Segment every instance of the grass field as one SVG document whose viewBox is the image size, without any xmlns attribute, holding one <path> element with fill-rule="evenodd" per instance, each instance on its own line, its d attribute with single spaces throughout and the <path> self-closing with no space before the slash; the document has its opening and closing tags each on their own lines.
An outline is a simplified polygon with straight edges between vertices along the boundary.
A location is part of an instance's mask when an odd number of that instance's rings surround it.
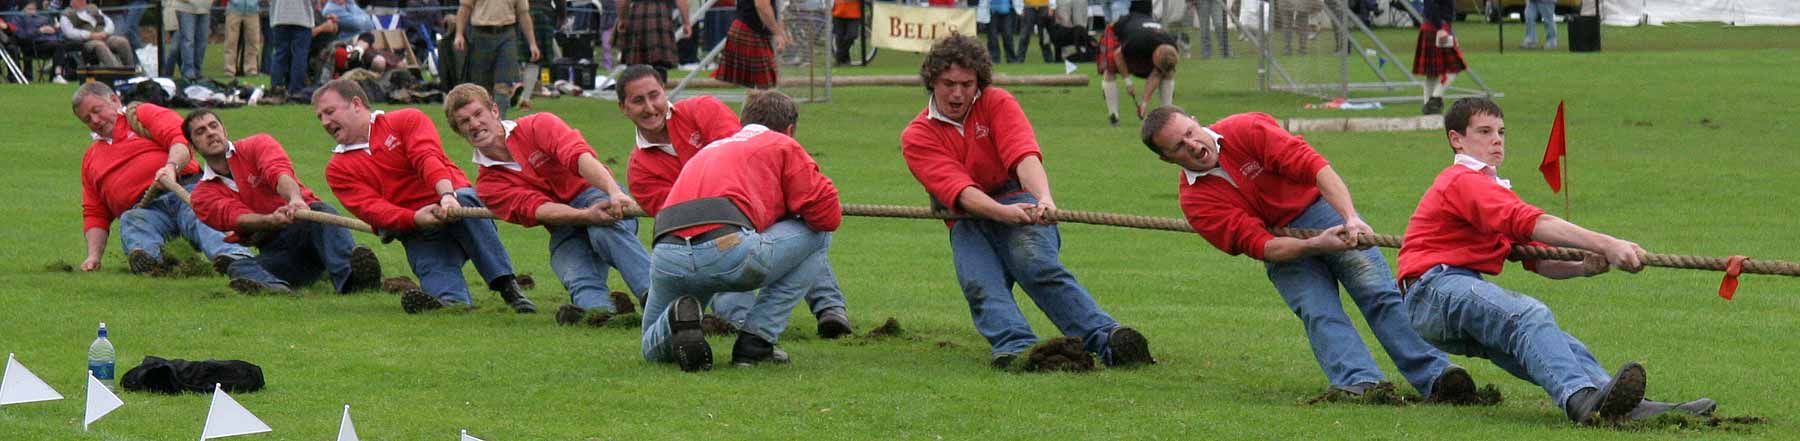
<svg viewBox="0 0 1800 441">
<path fill-rule="evenodd" d="M 1734 302 L 1715 297 L 1719 273 L 1658 269 L 1553 283 L 1512 266 L 1496 281 L 1549 303 L 1564 328 L 1587 343 L 1609 369 L 1632 359 L 1647 365 L 1653 399 L 1715 398 L 1723 415 L 1759 415 L 1771 421 L 1739 431 L 1656 429 L 1638 433 L 1571 426 L 1543 392 L 1482 360 L 1456 357 L 1482 383 L 1496 383 L 1508 399 L 1497 407 L 1303 405 L 1327 387 L 1297 323 L 1254 261 L 1217 252 L 1196 236 L 1079 225 L 1063 225 L 1064 261 L 1112 315 L 1146 333 L 1160 365 L 1080 374 L 1015 374 L 988 369 L 986 342 L 974 332 L 952 271 L 945 228 L 938 222 L 848 217 L 834 242 L 832 259 L 860 333 L 893 316 L 910 332 L 903 338 L 820 341 L 807 314 L 799 312 L 782 342 L 794 364 L 688 374 L 640 361 L 636 330 L 556 327 L 550 314 L 514 315 L 493 294 L 477 291 L 477 312 L 405 315 L 392 294 L 335 295 L 316 285 L 293 297 L 231 294 L 223 278 L 151 279 L 127 274 L 115 233 L 102 272 L 87 274 L 47 270 L 46 264 L 80 262 L 78 163 L 89 136 L 65 107 L 73 86 L 0 86 L 0 183 L 8 207 L 0 219 L 0 351 L 13 352 L 69 400 L 0 407 L 0 439 L 192 440 L 201 429 L 209 397 L 124 393 L 125 407 L 81 433 L 84 355 L 96 321 L 108 322 L 123 372 L 145 357 L 245 359 L 264 367 L 268 389 L 235 397 L 276 430 L 264 439 L 330 439 L 347 403 L 365 440 L 452 439 L 460 428 L 488 440 L 567 439 L 1458 439 L 1793 438 L 1800 435 L 1800 410 L 1794 407 L 1800 280 L 1748 275 Z M 1800 29 L 1697 25 L 1607 29 L 1605 53 L 1495 51 L 1492 27 L 1461 26 L 1470 61 L 1505 98 L 1512 154 L 1501 172 L 1524 199 L 1562 215 L 1562 196 L 1551 194 L 1535 171 L 1557 101 L 1567 101 L 1574 222 L 1636 242 L 1653 252 L 1798 260 L 1800 130 L 1791 107 L 1800 94 Z M 1176 170 L 1152 157 L 1137 141 L 1135 119 L 1108 129 L 1096 87 L 1015 89 L 1037 130 L 1060 207 L 1175 217 Z M 926 198 L 899 158 L 898 132 L 925 102 L 917 88 L 838 88 L 833 103 L 804 106 L 798 135 L 850 203 L 923 204 Z M 1451 158 L 1441 133 L 1313 133 L 1306 137 L 1345 176 L 1366 219 L 1380 232 L 1399 234 L 1420 195 Z M 1299 109 L 1309 98 L 1256 91 L 1248 56 L 1226 63 L 1184 62 L 1177 102 L 1205 120 L 1248 110 L 1288 116 L 1405 115 L 1417 109 L 1407 104 L 1367 113 Z M 332 144 L 307 106 L 225 110 L 222 117 L 235 138 L 266 131 L 286 144 L 302 180 L 331 200 L 321 174 Z M 622 178 L 633 132 L 611 102 L 560 98 L 537 103 L 579 128 Z M 540 286 L 530 294 L 547 312 L 567 299 L 548 267 L 545 231 L 504 225 L 499 229 L 519 272 L 536 274 Z M 864 72 L 915 73 L 918 57 L 884 53 Z M 438 121 L 449 155 L 469 171 L 469 146 L 445 128 L 438 108 L 425 109 Z M 408 275 L 400 246 L 376 246 L 389 276 Z M 1388 43 L 1410 53 L 1410 31 L 1382 31 Z M 1057 65 L 1002 65 L 1013 73 L 1061 72 Z M 729 357 L 730 339 L 713 339 L 718 358 Z M 1052 335 L 1055 329 L 1032 309 L 1033 326 Z"/>
</svg>

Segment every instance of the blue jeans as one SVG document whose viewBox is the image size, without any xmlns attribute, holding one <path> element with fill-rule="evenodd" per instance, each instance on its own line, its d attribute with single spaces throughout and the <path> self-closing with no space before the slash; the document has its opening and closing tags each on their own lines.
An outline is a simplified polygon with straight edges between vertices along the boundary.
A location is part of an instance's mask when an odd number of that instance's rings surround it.
<svg viewBox="0 0 1800 441">
<path fill-rule="evenodd" d="M 1528 0 L 1524 13 L 1525 33 L 1524 41 L 1534 43 L 1537 39 L 1536 35 L 1537 23 L 1541 22 L 1545 29 L 1547 42 L 1554 42 L 1558 40 L 1558 32 L 1555 20 L 1555 0 Z"/>
<path fill-rule="evenodd" d="M 670 362 L 673 358 L 669 339 L 671 335 L 668 311 L 676 299 L 683 296 L 693 297 L 704 305 L 717 293 L 761 289 L 747 323 L 739 329 L 775 344 L 786 325 L 793 308 L 807 289 L 815 285 L 824 269 L 832 233 L 813 231 L 801 220 L 789 219 L 778 222 L 759 232 L 747 230 L 703 243 L 693 244 L 657 243 L 652 252 L 653 266 L 652 287 L 643 322 L 642 352 L 645 359 L 652 362 Z"/>
<path fill-rule="evenodd" d="M 989 341 L 994 354 L 1021 354 L 1039 340 L 1015 301 L 1012 289 L 1016 282 L 1064 335 L 1083 339 L 1086 349 L 1109 361 L 1110 351 L 1106 350 L 1110 332 L 1121 325 L 1097 305 L 1089 293 L 1059 261 L 1060 235 L 1055 225 L 1010 225 L 994 221 L 970 219 L 957 221 L 951 228 L 950 239 L 956 273 L 977 330 Z M 1037 203 L 1029 193 L 1019 192 L 997 199 L 1000 204 Z"/>
<path fill-rule="evenodd" d="M 491 219 L 464 219 L 444 224 L 436 228 L 418 230 L 400 234 L 410 265 L 424 292 L 448 301 L 472 304 L 472 299 L 461 268 L 465 262 L 473 261 L 479 274 L 490 284 L 500 277 L 512 275 L 513 271 L 509 257 L 498 237 L 495 225 Z M 472 208 L 484 206 L 471 187 L 456 189 L 455 195 L 462 206 Z"/>
<path fill-rule="evenodd" d="M 346 293 L 345 286 L 351 274 L 350 255 L 356 245 L 348 229 L 315 222 L 296 222 L 276 233 L 271 239 L 257 247 L 261 253 L 255 260 L 275 276 L 293 287 L 307 285 L 317 280 L 321 273 L 328 274 L 337 293 Z M 316 202 L 309 205 L 312 211 L 330 214 L 339 214 L 332 206 L 323 202 Z"/>
<path fill-rule="evenodd" d="M 1559 328 L 1548 308 L 1538 300 L 1520 293 L 1509 291 L 1486 281 L 1476 272 L 1460 267 L 1438 265 L 1425 273 L 1408 290 L 1406 301 L 1413 327 L 1425 340 L 1450 353 L 1488 359 L 1511 374 L 1544 388 L 1551 398 L 1561 407 L 1574 392 L 1586 387 L 1600 387 L 1610 382 L 1611 377 L 1582 343 Z"/>
<path fill-rule="evenodd" d="M 149 2 L 144 0 L 134 0 L 124 5 L 132 8 L 125 11 L 117 22 L 116 31 L 126 37 L 134 50 L 144 47 L 144 45 L 140 38 L 138 30 L 145 10 L 150 7 Z"/>
<path fill-rule="evenodd" d="M 271 76 L 271 87 L 286 88 L 290 94 L 296 93 L 306 86 L 307 57 L 311 41 L 311 30 L 307 27 L 295 25 L 277 25 L 272 27 L 267 46 L 272 47 L 273 57 L 266 72 Z"/>
<path fill-rule="evenodd" d="M 609 269 L 616 268 L 636 299 L 643 302 L 650 289 L 650 258 L 637 236 L 637 223 L 635 217 L 606 225 L 578 226 L 546 226 L 551 235 L 549 245 L 552 268 L 569 293 L 572 304 L 583 309 L 599 309 L 614 313 L 606 281 Z M 571 207 L 585 208 L 607 201 L 609 196 L 605 191 L 589 187 L 568 203 Z"/>
<path fill-rule="evenodd" d="M 211 25 L 210 14 L 177 13 L 179 21 L 179 27 L 176 32 L 174 44 L 178 50 L 171 52 L 171 57 L 178 57 L 179 63 L 168 63 L 168 65 L 180 67 L 180 72 L 185 79 L 192 80 L 202 78 L 201 68 L 204 64 L 203 60 L 205 55 Z"/>
<path fill-rule="evenodd" d="M 284 284 L 267 272 L 252 259 L 250 250 L 242 246 L 224 241 L 225 234 L 215 230 L 198 220 L 192 208 L 173 193 L 163 193 L 144 207 L 126 210 L 119 218 L 119 228 L 123 251 L 127 254 L 134 250 L 141 250 L 160 260 L 163 246 L 169 237 L 178 235 L 186 239 L 209 259 L 228 255 L 238 260 L 227 269 L 228 276 L 249 279 L 260 283 L 273 285 Z M 196 184 L 183 184 L 190 192 Z"/>
<path fill-rule="evenodd" d="M 1109 26 L 1129 13 L 1129 7 L 1132 0 L 1111 0 L 1105 9 L 1104 13 L 1107 24 Z"/>
<path fill-rule="evenodd" d="M 809 311 L 816 315 L 827 309 L 846 306 L 843 295 L 836 281 L 834 273 L 827 261 L 815 284 L 805 293 L 804 300 L 809 304 Z M 726 292 L 715 294 L 711 301 L 711 307 L 715 315 L 741 329 L 747 322 L 757 298 L 749 292 Z"/>
<path fill-rule="evenodd" d="M 1301 321 L 1316 360 L 1333 386 L 1343 386 L 1383 381 L 1383 374 L 1342 306 L 1338 291 L 1340 284 L 1361 311 L 1371 330 L 1407 381 L 1423 394 L 1429 395 L 1431 383 L 1450 363 L 1446 354 L 1426 342 L 1412 329 L 1391 271 L 1380 251 L 1371 248 L 1304 257 L 1284 262 L 1265 262 L 1268 276 L 1288 306 Z M 1292 228 L 1324 229 L 1344 224 L 1344 219 L 1322 198 L 1318 198 L 1298 217 L 1285 226 Z"/>
</svg>

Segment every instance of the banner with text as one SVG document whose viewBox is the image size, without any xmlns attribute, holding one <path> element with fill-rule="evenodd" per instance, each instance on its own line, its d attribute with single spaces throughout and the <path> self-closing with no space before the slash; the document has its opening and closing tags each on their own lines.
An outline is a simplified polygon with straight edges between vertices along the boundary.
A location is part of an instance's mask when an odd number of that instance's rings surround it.
<svg viewBox="0 0 1800 441">
<path fill-rule="evenodd" d="M 875 46 L 914 52 L 927 52 L 933 43 L 954 34 L 976 35 L 977 14 L 974 8 L 923 7 L 905 6 L 887 2 L 875 2 L 871 33 Z"/>
</svg>

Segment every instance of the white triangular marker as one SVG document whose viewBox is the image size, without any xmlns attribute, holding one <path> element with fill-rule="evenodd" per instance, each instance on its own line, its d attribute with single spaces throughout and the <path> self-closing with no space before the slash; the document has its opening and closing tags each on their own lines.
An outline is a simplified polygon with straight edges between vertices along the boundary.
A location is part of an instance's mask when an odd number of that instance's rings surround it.
<svg viewBox="0 0 1800 441">
<path fill-rule="evenodd" d="M 86 407 L 84 422 L 84 431 L 88 430 L 89 425 L 123 405 L 122 400 L 90 372 L 88 376 Z"/>
<path fill-rule="evenodd" d="M 353 424 L 349 413 L 350 405 L 345 405 L 337 438 L 337 441 L 360 441 Z"/>
<path fill-rule="evenodd" d="M 10 352 L 3 376 L 0 376 L 0 405 L 56 400 L 64 398 L 16 360 Z"/>
<path fill-rule="evenodd" d="M 475 437 L 468 434 L 466 429 L 462 430 L 458 441 L 485 441 Z"/>
<path fill-rule="evenodd" d="M 1078 65 L 1070 61 L 1065 59 L 1065 74 L 1071 74 L 1079 69 Z"/>
<path fill-rule="evenodd" d="M 223 391 L 219 385 L 215 383 L 215 391 L 202 434 L 202 441 L 209 439 L 257 433 L 269 432 L 273 430 Z"/>
</svg>

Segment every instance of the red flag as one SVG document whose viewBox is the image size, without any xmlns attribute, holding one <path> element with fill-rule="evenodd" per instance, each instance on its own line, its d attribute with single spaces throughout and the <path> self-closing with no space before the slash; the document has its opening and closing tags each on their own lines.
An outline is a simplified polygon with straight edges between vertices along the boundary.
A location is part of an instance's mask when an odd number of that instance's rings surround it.
<svg viewBox="0 0 1800 441">
<path fill-rule="evenodd" d="M 1544 156 L 1539 168 L 1553 192 L 1560 192 L 1562 188 L 1562 175 L 1560 167 L 1561 159 L 1566 156 L 1566 152 L 1564 128 L 1564 107 L 1560 100 Z"/>
</svg>

